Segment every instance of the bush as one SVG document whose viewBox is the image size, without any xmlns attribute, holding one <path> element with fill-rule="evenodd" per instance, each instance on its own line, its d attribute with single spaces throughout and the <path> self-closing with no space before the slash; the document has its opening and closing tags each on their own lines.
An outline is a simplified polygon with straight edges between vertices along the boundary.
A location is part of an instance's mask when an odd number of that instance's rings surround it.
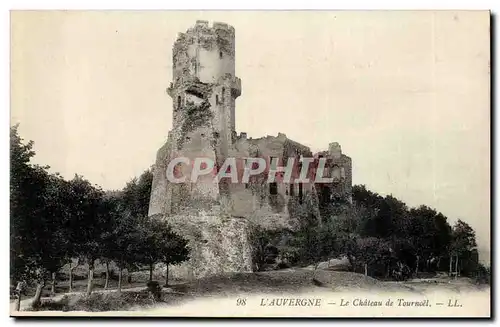
<svg viewBox="0 0 500 327">
<path fill-rule="evenodd" d="M 69 309 L 69 298 L 68 296 L 64 296 L 63 298 L 58 301 L 50 300 L 42 300 L 39 305 L 35 306 L 31 306 L 31 311 L 68 311 Z"/>
<path fill-rule="evenodd" d="M 138 292 L 124 292 L 120 294 L 115 292 L 109 293 L 94 293 L 89 296 L 84 296 L 78 295 L 70 296 L 66 295 L 60 301 L 48 300 L 42 300 L 40 305 L 36 307 L 30 307 L 28 311 L 84 311 L 93 312 L 116 311 L 126 311 L 138 306 L 152 306 L 159 302 L 163 302 L 161 291 L 156 299 L 151 293 L 146 290 Z"/>
<path fill-rule="evenodd" d="M 157 281 L 151 281 L 147 283 L 147 288 L 148 292 L 152 294 L 155 300 L 157 300 L 161 298 L 161 287 Z"/>
<path fill-rule="evenodd" d="M 476 277 L 475 279 L 477 284 L 485 284 L 490 285 L 491 281 L 491 271 L 490 267 L 487 267 L 482 264 L 479 264 L 476 273 Z"/>
</svg>

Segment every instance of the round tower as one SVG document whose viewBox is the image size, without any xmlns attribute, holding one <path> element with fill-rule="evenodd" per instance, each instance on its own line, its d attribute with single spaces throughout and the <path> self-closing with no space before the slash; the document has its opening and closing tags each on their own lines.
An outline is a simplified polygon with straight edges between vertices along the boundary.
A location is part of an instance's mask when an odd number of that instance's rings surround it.
<svg viewBox="0 0 500 327">
<path fill-rule="evenodd" d="M 241 93 L 241 80 L 235 76 L 235 31 L 233 27 L 226 24 L 216 22 L 209 26 L 208 21 L 199 21 L 184 33 L 180 33 L 173 47 L 173 80 L 168 91 L 173 100 L 174 112 L 173 118 L 174 130 L 179 127 L 186 118 L 186 113 L 184 109 L 190 102 L 198 105 L 204 102 L 209 105 L 212 115 L 213 128 L 225 139 L 229 141 L 232 133 L 235 129 L 235 100 Z"/>
</svg>

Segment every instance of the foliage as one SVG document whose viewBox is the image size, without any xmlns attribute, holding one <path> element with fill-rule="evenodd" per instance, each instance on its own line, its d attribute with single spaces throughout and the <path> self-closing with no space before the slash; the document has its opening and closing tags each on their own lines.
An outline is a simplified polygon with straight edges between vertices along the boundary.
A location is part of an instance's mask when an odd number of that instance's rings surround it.
<svg viewBox="0 0 500 327">
<path fill-rule="evenodd" d="M 165 302 L 162 298 L 156 299 L 147 291 L 140 291 L 138 292 L 114 293 L 95 293 L 89 296 L 83 297 L 77 295 L 72 297 L 66 296 L 57 301 L 51 300 L 43 300 L 40 305 L 31 308 L 31 310 L 40 311 L 50 310 L 67 311 L 83 311 L 92 312 L 115 311 L 120 311 L 129 310 L 138 306 L 150 306 L 160 302 Z"/>
<path fill-rule="evenodd" d="M 18 125 L 11 127 L 10 171 L 11 175 L 11 284 L 15 286 L 18 281 L 27 281 L 29 285 L 35 282 L 41 290 L 52 273 L 56 273 L 67 263 L 75 259 L 83 259 L 89 266 L 89 277 L 95 261 L 99 259 L 104 262 L 114 261 L 121 268 L 131 270 L 139 265 L 160 262 L 175 264 L 188 259 L 187 242 L 172 232 L 167 223 L 160 219 L 147 218 L 152 180 L 153 176 L 151 170 L 147 170 L 138 178 L 134 178 L 120 191 L 111 191 L 105 192 L 98 186 L 91 183 L 82 176 L 76 175 L 70 180 L 66 180 L 57 173 L 49 173 L 48 168 L 32 164 L 31 160 L 35 155 L 32 142 L 25 142 L 18 134 Z M 40 290 L 34 302 L 35 306 L 40 306 Z M 92 291 L 92 282 L 90 278 L 88 293 Z"/>
<path fill-rule="evenodd" d="M 155 263 L 162 262 L 170 264 L 176 264 L 184 261 L 188 259 L 188 254 L 187 241 L 182 238 L 172 231 L 170 227 L 166 221 L 152 217 L 140 219 L 137 227 L 135 243 L 137 247 L 133 250 L 136 254 L 136 262 L 141 264 L 154 265 Z"/>
<path fill-rule="evenodd" d="M 391 195 L 383 196 L 368 190 L 362 185 L 353 187 L 351 204 L 341 198 L 332 199 L 330 203 L 322 203 L 321 223 L 312 209 L 306 206 L 297 206 L 289 201 L 294 217 L 299 220 L 299 227 L 280 249 L 294 249 L 297 262 L 303 265 L 317 264 L 328 259 L 343 256 L 348 258 L 353 271 L 363 272 L 366 268 L 368 275 L 383 278 L 408 278 L 411 274 L 441 270 L 447 271 L 450 255 L 459 255 L 459 269 L 462 275 L 473 276 L 480 274 L 474 229 L 460 219 L 452 228 L 448 222 L 447 217 L 433 209 L 423 205 L 415 208 L 410 208 L 403 202 Z M 260 235 L 260 245 L 270 240 L 262 231 Z"/>
<path fill-rule="evenodd" d="M 147 265 L 151 270 L 156 263 L 177 264 L 190 258 L 187 242 L 174 232 L 163 217 L 148 217 L 149 204 L 153 175 L 149 169 L 126 184 L 122 190 L 105 192 L 82 176 L 76 175 L 70 181 L 55 173 L 49 172 L 49 167 L 36 165 L 30 162 L 35 155 L 32 141 L 26 142 L 20 137 L 17 124 L 10 130 L 10 144 L 11 274 L 11 284 L 15 285 L 19 281 L 26 281 L 43 287 L 51 274 L 58 272 L 64 264 L 74 259 L 84 259 L 91 267 L 97 259 L 107 262 L 113 261 L 122 269 L 135 270 Z M 392 195 L 382 196 L 361 185 L 352 188 L 352 204 L 347 198 L 335 197 L 328 203 L 322 204 L 320 213 L 309 193 L 301 200 L 289 199 L 287 207 L 291 220 L 299 222 L 294 230 L 268 230 L 256 228 L 251 232 L 252 255 L 256 271 L 291 265 L 309 265 L 340 256 L 347 256 L 353 270 L 366 269 L 371 276 L 401 278 L 403 269 L 414 273 L 447 270 L 451 255 L 459 259 L 458 269 L 462 275 L 474 277 L 483 282 L 489 282 L 490 270 L 479 264 L 475 230 L 461 219 L 451 227 L 446 216 L 424 205 L 412 209 Z M 197 107 L 190 103 L 186 108 L 190 123 L 196 125 L 205 119 L 209 112 L 206 102 Z M 271 200 L 273 208 L 281 212 L 284 199 Z M 191 126 L 185 126 L 185 133 Z"/>
</svg>

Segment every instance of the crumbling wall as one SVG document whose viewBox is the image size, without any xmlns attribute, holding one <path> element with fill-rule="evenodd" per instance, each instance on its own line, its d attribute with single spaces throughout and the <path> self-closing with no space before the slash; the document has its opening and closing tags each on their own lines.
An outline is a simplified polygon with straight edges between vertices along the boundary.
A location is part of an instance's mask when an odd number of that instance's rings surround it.
<svg viewBox="0 0 500 327">
<path fill-rule="evenodd" d="M 298 184 L 294 183 L 295 193 L 290 192 L 290 184 L 280 179 L 279 174 L 275 177 L 277 194 L 271 194 L 267 172 L 256 176 L 252 176 L 247 184 L 241 183 L 231 185 L 231 195 L 233 202 L 233 214 L 237 216 L 243 216 L 260 226 L 267 229 L 277 229 L 281 228 L 292 229 L 297 225 L 296 219 L 290 215 L 288 206 L 291 199 L 295 199 L 298 205 L 303 205 L 303 201 L 299 200 Z M 236 158 L 259 157 L 265 159 L 268 167 L 272 158 L 279 158 L 278 166 L 286 166 L 288 159 L 293 157 L 297 166 L 300 156 L 311 157 L 312 153 L 309 148 L 287 138 L 285 134 L 280 133 L 276 136 L 269 136 L 256 139 L 248 138 L 244 132 L 235 138 L 230 154 Z M 302 183 L 304 199 L 308 194 L 312 198 L 316 197 L 313 183 Z M 241 171 L 243 166 L 238 166 Z"/>
<path fill-rule="evenodd" d="M 167 193 L 167 184 L 168 182 L 165 174 L 169 160 L 169 156 L 172 146 L 172 141 L 170 135 L 169 138 L 165 144 L 157 151 L 157 158 L 152 170 L 153 176 L 151 192 L 148 215 L 151 216 L 159 214 L 161 215 L 165 214 L 167 210 L 166 208 L 170 206 L 169 202 L 170 198 Z"/>
</svg>

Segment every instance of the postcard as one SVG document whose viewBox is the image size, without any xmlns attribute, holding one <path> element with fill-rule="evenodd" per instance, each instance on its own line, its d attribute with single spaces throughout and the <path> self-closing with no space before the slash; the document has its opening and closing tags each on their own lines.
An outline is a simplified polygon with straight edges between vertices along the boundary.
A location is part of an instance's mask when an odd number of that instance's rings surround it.
<svg viewBox="0 0 500 327">
<path fill-rule="evenodd" d="M 37 316 L 246 317 L 380 318 L 397 317 L 491 317 L 490 70 L 490 12 L 486 11 L 11 11 L 10 239 L 10 312 L 13 317 Z"/>
</svg>

